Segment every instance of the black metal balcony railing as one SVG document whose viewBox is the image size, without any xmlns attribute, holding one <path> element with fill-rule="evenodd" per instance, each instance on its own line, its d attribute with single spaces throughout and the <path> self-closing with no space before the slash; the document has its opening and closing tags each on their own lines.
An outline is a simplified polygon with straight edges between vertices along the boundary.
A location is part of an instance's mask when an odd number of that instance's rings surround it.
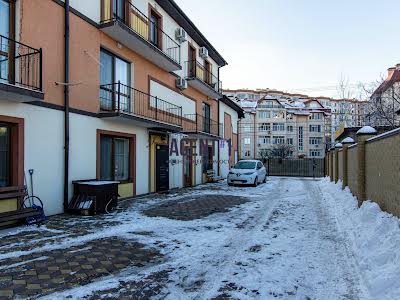
<svg viewBox="0 0 400 300">
<path fill-rule="evenodd" d="M 121 7 L 120 1 L 116 0 L 103 0 L 101 25 L 111 22 L 118 21 L 126 25 L 134 32 L 146 41 L 161 50 L 164 54 L 175 62 L 180 65 L 181 50 L 179 44 L 167 34 L 160 27 L 157 23 L 151 20 L 129 1 L 124 2 L 125 6 Z"/>
<path fill-rule="evenodd" d="M 189 132 L 194 132 L 212 134 L 210 135 L 218 136 L 222 135 L 222 124 L 215 121 L 199 114 L 187 114 L 183 117 L 190 121 L 188 122 L 186 121 L 184 125 L 184 131 Z"/>
<path fill-rule="evenodd" d="M 36 49 L 1 35 L 0 36 L 0 82 L 6 83 L 31 89 L 41 91 L 42 89 L 42 49 Z"/>
<path fill-rule="evenodd" d="M 113 84 L 100 85 L 100 110 L 104 112 L 116 112 L 134 115 L 137 116 L 178 126 L 182 126 L 182 107 L 168 102 L 135 89 L 121 83 L 113 83 Z"/>
<path fill-rule="evenodd" d="M 208 85 L 217 92 L 222 92 L 222 83 L 211 71 L 206 69 L 206 67 L 201 64 L 197 61 L 191 60 L 193 61 L 186 61 L 185 64 L 185 73 L 187 78 L 196 78 L 200 80 Z"/>
</svg>

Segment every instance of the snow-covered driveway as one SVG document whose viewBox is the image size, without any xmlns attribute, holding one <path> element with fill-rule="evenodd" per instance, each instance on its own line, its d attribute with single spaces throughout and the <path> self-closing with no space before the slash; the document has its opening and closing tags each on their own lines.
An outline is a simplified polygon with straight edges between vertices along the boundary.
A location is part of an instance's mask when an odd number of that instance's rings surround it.
<svg viewBox="0 0 400 300">
<path fill-rule="evenodd" d="M 110 215 L 83 218 L 64 215 L 50 219 L 48 224 L 39 228 L 25 226 L 0 233 L 0 299 L 24 298 L 31 296 L 52 299 L 254 299 L 400 299 L 400 259 L 397 253 L 400 246 L 399 219 L 381 211 L 375 203 L 365 202 L 359 210 L 356 200 L 346 191 L 324 179 L 270 178 L 267 183 L 256 187 L 228 187 L 225 183 L 211 184 L 160 196 L 150 196 L 122 203 L 121 209 Z"/>
<path fill-rule="evenodd" d="M 321 191 L 319 180 L 291 178 L 272 178 L 267 183 L 256 187 L 229 187 L 224 183 L 203 186 L 164 198 L 140 201 L 116 217 L 121 224 L 92 234 L 91 239 L 112 236 L 135 240 L 162 253 L 163 259 L 159 262 L 143 268 L 127 268 L 117 274 L 96 280 L 89 284 L 49 295 L 49 299 L 65 296 L 80 298 L 85 296 L 90 299 L 131 297 L 135 298 L 198 299 L 369 299 L 363 280 L 348 241 L 338 228 L 335 216 L 330 214 Z M 227 197 L 235 201 L 241 199 L 246 201 L 228 210 L 219 212 L 195 220 L 179 220 L 179 218 L 157 217 L 145 215 L 161 205 L 173 205 L 173 213 L 177 211 L 175 204 L 183 202 L 189 212 L 188 205 L 197 199 L 212 199 L 221 196 Z"/>
</svg>

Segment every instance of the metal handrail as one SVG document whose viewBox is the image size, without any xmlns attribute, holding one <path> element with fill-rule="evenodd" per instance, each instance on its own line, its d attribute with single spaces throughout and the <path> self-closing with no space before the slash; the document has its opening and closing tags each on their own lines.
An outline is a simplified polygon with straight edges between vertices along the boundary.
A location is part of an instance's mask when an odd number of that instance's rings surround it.
<svg viewBox="0 0 400 300">
<path fill-rule="evenodd" d="M 217 121 L 212 120 L 212 119 L 199 114 L 186 114 L 185 113 L 184 118 L 190 122 L 184 122 L 184 131 L 189 132 L 198 132 L 207 133 L 216 136 L 221 136 L 222 134 L 222 127 L 223 127 L 222 123 L 218 123 Z"/>
<path fill-rule="evenodd" d="M 221 92 L 222 90 L 222 83 L 217 76 L 216 76 L 211 72 L 205 68 L 206 67 L 196 60 L 185 61 L 185 73 L 187 78 L 196 78 L 207 84 L 217 92 Z"/>
<path fill-rule="evenodd" d="M 102 7 L 103 10 L 101 24 L 117 21 L 121 22 L 130 28 L 134 32 L 142 38 L 160 50 L 171 59 L 180 65 L 181 49 L 179 44 L 160 28 L 157 24 L 152 21 L 143 13 L 129 1 L 126 2 L 123 16 L 118 15 L 119 8 L 118 5 L 118 1 L 115 2 L 115 11 L 113 11 L 114 5 L 113 6 L 115 0 L 103 1 L 110 7 Z M 151 39 L 151 28 L 150 24 L 152 24 L 156 30 L 157 34 L 156 42 Z"/>
<path fill-rule="evenodd" d="M 40 91 L 42 90 L 42 49 L 36 49 L 23 43 L 18 42 L 10 38 L 0 35 L 0 82 L 4 82 L 22 87 Z"/>
<path fill-rule="evenodd" d="M 104 112 L 115 112 L 129 114 L 138 116 L 178 126 L 182 126 L 182 107 L 171 103 L 152 95 L 143 92 L 119 82 L 104 85 L 100 85 L 100 110 Z"/>
</svg>

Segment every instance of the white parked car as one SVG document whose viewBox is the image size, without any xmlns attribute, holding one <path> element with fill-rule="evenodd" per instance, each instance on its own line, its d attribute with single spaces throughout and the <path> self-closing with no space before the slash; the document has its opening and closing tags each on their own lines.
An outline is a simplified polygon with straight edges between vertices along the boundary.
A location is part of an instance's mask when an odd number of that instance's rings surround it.
<svg viewBox="0 0 400 300">
<path fill-rule="evenodd" d="M 251 184 L 256 187 L 259 183 L 265 183 L 267 178 L 267 174 L 266 169 L 261 161 L 257 160 L 241 160 L 229 171 L 227 179 L 228 185 L 233 186 L 231 185 L 238 184 Z"/>
</svg>

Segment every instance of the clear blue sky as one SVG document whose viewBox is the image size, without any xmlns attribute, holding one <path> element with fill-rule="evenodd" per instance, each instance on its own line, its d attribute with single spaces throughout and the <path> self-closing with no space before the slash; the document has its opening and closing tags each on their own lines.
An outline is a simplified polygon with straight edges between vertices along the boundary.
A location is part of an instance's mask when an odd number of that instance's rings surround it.
<svg viewBox="0 0 400 300">
<path fill-rule="evenodd" d="M 335 96 L 337 85 L 342 73 L 352 83 L 376 81 L 390 67 L 400 62 L 400 0 L 242 0 L 175 0 L 227 61 L 229 65 L 220 70 L 224 88 L 273 88 L 292 91 L 297 88 L 300 92 L 316 95 Z M 306 88 L 313 88 L 313 90 L 300 90 Z M 322 87 L 326 89 L 316 90 Z"/>
</svg>

